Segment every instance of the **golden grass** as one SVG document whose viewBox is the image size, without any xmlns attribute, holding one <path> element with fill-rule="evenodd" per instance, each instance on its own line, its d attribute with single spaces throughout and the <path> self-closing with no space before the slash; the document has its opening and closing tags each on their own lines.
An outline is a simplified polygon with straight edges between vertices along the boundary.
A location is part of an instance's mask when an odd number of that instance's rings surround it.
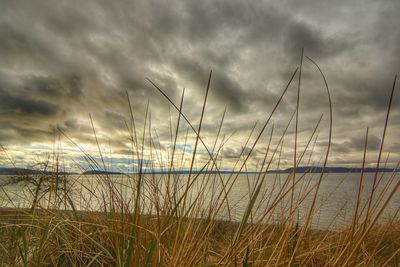
<svg viewBox="0 0 400 267">
<path fill-rule="evenodd" d="M 112 176 L 107 174 L 97 174 L 95 182 L 104 189 L 100 193 L 82 185 L 89 194 L 75 189 L 67 175 L 58 173 L 59 166 L 58 157 L 54 165 L 55 172 L 30 177 L 35 181 L 30 209 L 0 209 L 0 263 L 5 266 L 268 266 L 400 266 L 400 222 L 396 213 L 389 220 L 381 221 L 382 214 L 400 187 L 400 182 L 394 171 L 387 179 L 383 179 L 376 173 L 372 190 L 367 196 L 366 202 L 362 202 L 364 172 L 361 173 L 358 192 L 354 199 L 356 206 L 350 225 L 338 230 L 317 230 L 311 226 L 317 207 L 317 198 L 324 173 L 318 174 L 317 182 L 312 185 L 305 174 L 296 174 L 296 169 L 281 183 L 276 180 L 269 192 L 264 187 L 272 161 L 279 163 L 284 136 L 295 115 L 295 132 L 294 167 L 299 166 L 305 161 L 306 152 L 313 154 L 312 143 L 322 118 L 318 122 L 303 151 L 297 147 L 297 133 L 299 118 L 301 68 L 303 63 L 302 54 L 299 74 L 297 102 L 296 108 L 277 144 L 272 144 L 273 125 L 264 158 L 253 180 L 247 176 L 248 195 L 242 200 L 247 204 L 239 221 L 221 220 L 218 215 L 225 211 L 230 219 L 233 205 L 229 197 L 241 174 L 246 172 L 249 160 L 297 73 L 298 68 L 293 73 L 274 107 L 251 144 L 250 137 L 245 141 L 251 152 L 242 152 L 235 165 L 237 171 L 223 176 L 219 169 L 222 148 L 228 138 L 220 137 L 220 132 L 225 116 L 224 112 L 213 147 L 208 147 L 200 134 L 212 75 L 209 76 L 199 124 L 196 129 L 182 111 L 184 92 L 178 107 L 154 82 L 148 80 L 169 102 L 178 113 L 176 130 L 171 129 L 171 150 L 165 173 L 157 175 L 143 172 L 146 136 L 150 136 L 149 148 L 153 157 L 157 157 L 147 108 L 141 137 L 138 133 L 132 107 L 127 94 L 131 122 L 126 124 L 132 147 L 132 158 L 138 162 L 138 169 L 136 173 L 124 176 L 128 182 L 124 185 L 130 192 L 128 196 L 122 193 Z M 181 168 L 175 155 L 180 123 L 186 123 L 196 138 L 188 175 L 179 175 L 174 170 Z M 322 167 L 327 167 L 333 128 L 332 106 L 328 84 L 319 66 L 312 60 L 307 58 L 319 71 L 324 82 L 329 102 L 329 140 Z M 94 136 L 99 149 L 100 162 L 83 150 L 89 164 L 95 169 L 107 169 L 105 164 L 92 117 L 90 117 Z M 396 80 L 392 88 L 378 159 L 377 168 L 380 164 Z M 200 169 L 194 169 L 198 149 L 201 145 L 209 157 Z M 301 220 L 296 217 L 303 202 L 306 198 L 311 199 L 305 218 Z M 368 135 L 367 131 L 362 167 L 364 168 Z M 74 144 L 79 146 L 60 129 L 61 133 Z M 101 204 L 97 209 L 92 207 L 93 203 Z"/>
<path fill-rule="evenodd" d="M 3 265 L 14 266 L 85 266 L 90 265 L 95 266 L 126 265 L 128 243 L 133 236 L 132 227 L 134 223 L 131 214 L 92 212 L 79 212 L 77 218 L 72 212 L 62 211 L 41 210 L 32 214 L 27 210 L 1 210 L 0 260 Z M 269 225 L 261 223 L 250 224 L 240 240 L 232 248 L 232 241 L 239 225 L 235 222 L 189 218 L 185 219 L 150 216 L 140 216 L 140 224 L 135 226 L 141 231 L 138 242 L 139 246 L 134 248 L 134 255 L 128 265 L 169 266 L 226 266 L 247 264 L 247 266 L 286 266 L 290 261 L 296 234 L 289 225 Z M 361 238 L 361 233 L 349 238 L 351 231 L 308 230 L 304 235 L 302 243 L 297 249 L 296 256 L 292 262 L 293 266 L 332 266 L 341 254 L 342 261 L 335 264 L 370 266 L 398 265 L 400 259 L 397 254 L 400 246 L 400 221 L 393 221 L 380 225 L 374 225 L 350 259 L 351 250 Z M 168 224 L 160 233 L 159 224 L 164 225 L 168 220 Z M 349 247 L 345 248 L 349 242 L 354 243 Z M 186 230 L 190 233 L 184 238 Z M 342 249 L 346 249 L 344 255 Z"/>
</svg>

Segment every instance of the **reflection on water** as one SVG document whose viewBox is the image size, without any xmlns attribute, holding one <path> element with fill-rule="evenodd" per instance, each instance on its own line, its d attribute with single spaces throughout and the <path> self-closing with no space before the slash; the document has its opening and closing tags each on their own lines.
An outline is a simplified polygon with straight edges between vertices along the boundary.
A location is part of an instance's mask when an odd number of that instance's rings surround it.
<svg viewBox="0 0 400 267">
<path fill-rule="evenodd" d="M 239 221 L 243 216 L 248 205 L 250 197 L 255 192 L 256 182 L 263 178 L 256 174 L 210 174 L 192 175 L 188 186 L 188 175 L 181 174 L 161 175 L 145 174 L 141 183 L 140 206 L 141 211 L 145 213 L 153 213 L 162 211 L 167 205 L 171 206 L 175 203 L 189 207 L 193 204 L 192 212 L 189 216 L 203 217 L 209 214 L 210 210 L 218 210 L 214 218 Z M 95 211 L 108 211 L 112 209 L 124 209 L 132 213 L 136 200 L 138 175 L 88 175 L 84 176 L 67 176 L 67 182 L 55 190 L 41 191 L 38 197 L 38 205 L 45 208 L 72 209 Z M 295 181 L 288 179 L 288 174 L 267 174 L 262 184 L 260 192 L 250 215 L 250 220 L 257 221 L 261 219 L 266 222 L 273 223 L 285 221 L 292 210 L 293 218 L 301 224 L 304 220 L 309 211 L 320 174 L 297 174 Z M 312 221 L 312 228 L 335 229 L 344 227 L 352 221 L 355 210 L 360 178 L 360 173 L 332 173 L 324 175 L 319 191 Z M 5 207 L 30 208 L 36 191 L 35 186 L 19 184 L 3 185 L 0 192 L 0 206 Z M 382 205 L 399 179 L 399 174 L 393 177 L 390 172 L 377 176 L 379 183 L 373 199 L 378 208 Z M 364 177 L 363 190 L 359 211 L 366 213 L 364 207 L 372 188 L 375 173 L 366 173 Z M 395 214 L 400 206 L 400 195 L 396 192 L 383 213 L 382 219 L 386 219 Z M 289 190 L 294 181 L 296 183 L 294 191 Z M 0 176 L 1 181 L 7 180 L 8 176 Z M 229 195 L 225 200 L 225 194 Z"/>
</svg>

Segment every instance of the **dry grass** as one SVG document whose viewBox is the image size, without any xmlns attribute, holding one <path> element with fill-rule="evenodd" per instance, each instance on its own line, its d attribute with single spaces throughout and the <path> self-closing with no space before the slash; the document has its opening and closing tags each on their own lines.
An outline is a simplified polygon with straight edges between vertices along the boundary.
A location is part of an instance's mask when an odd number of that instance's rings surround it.
<svg viewBox="0 0 400 267">
<path fill-rule="evenodd" d="M 212 266 L 219 265 L 276 266 L 284 266 L 289 263 L 293 250 L 293 244 L 297 236 L 288 225 L 248 224 L 248 228 L 233 248 L 232 241 L 240 224 L 234 222 L 200 219 L 158 218 L 154 216 L 140 216 L 140 224 L 135 226 L 140 230 L 140 238 L 137 242 L 138 246 L 129 251 L 129 243 L 134 234 L 132 214 L 125 214 L 94 212 L 79 212 L 77 218 L 72 212 L 44 210 L 37 211 L 33 214 L 28 211 L 2 210 L 1 214 L 0 259 L 4 266 L 88 266 L 130 265 L 171 266 Z M 363 238 L 355 253 L 351 253 L 362 236 L 361 232 L 351 237 L 351 231 L 308 230 L 304 235 L 302 243 L 297 249 L 296 256 L 292 262 L 293 266 L 326 266 L 341 265 L 345 262 L 349 265 L 374 266 L 398 266 L 400 258 L 397 254 L 400 247 L 400 222 L 393 222 L 373 226 L 367 236 Z M 126 262 L 131 252 L 134 256 L 130 256 L 130 263 Z M 339 262 L 334 263 L 339 257 L 343 259 Z M 189 237 L 184 234 L 189 230 Z M 161 233 L 159 227 L 163 225 Z"/>
<path fill-rule="evenodd" d="M 295 115 L 296 130 L 295 139 L 294 166 L 301 166 L 306 160 L 306 152 L 312 153 L 316 141 L 315 135 L 322 117 L 318 122 L 303 152 L 297 146 L 297 138 L 301 69 L 303 62 L 302 56 L 299 73 L 297 106 L 277 144 L 272 144 L 273 126 L 264 157 L 254 177 L 244 176 L 249 160 L 298 71 L 294 71 L 272 111 L 252 142 L 250 136 L 244 145 L 250 147 L 250 151 L 243 150 L 235 165 L 236 172 L 223 175 L 219 169 L 222 149 L 228 138 L 219 136 L 225 114 L 221 120 L 214 144 L 210 149 L 200 135 L 212 75 L 209 76 L 199 124 L 197 130 L 182 112 L 184 93 L 178 106 L 156 84 L 149 80 L 178 113 L 176 130 L 171 128 L 171 149 L 164 173 L 156 175 L 144 172 L 146 139 L 151 139 L 146 149 L 150 150 L 150 158 L 157 158 L 157 150 L 147 109 L 140 137 L 128 96 L 131 121 L 126 124 L 132 147 L 132 158 L 139 163 L 137 173 L 123 176 L 126 182 L 119 186 L 111 174 L 97 174 L 95 182 L 97 189 L 93 189 L 83 182 L 76 186 L 83 177 L 79 177 L 73 184 L 65 174 L 47 173 L 28 178 L 35 183 L 31 187 L 30 209 L 0 209 L 0 263 L 5 266 L 239 266 L 400 266 L 400 223 L 396 213 L 389 220 L 381 221 L 382 214 L 396 193 L 400 185 L 395 172 L 386 179 L 380 179 L 379 172 L 375 175 L 372 193 L 363 192 L 363 171 L 360 176 L 358 195 L 354 199 L 356 206 L 350 225 L 340 230 L 318 230 L 311 227 L 317 208 L 320 185 L 325 176 L 322 172 L 314 184 L 307 178 L 309 174 L 296 174 L 295 170 L 280 182 L 274 182 L 273 188 L 265 189 L 264 185 L 272 162 L 279 162 L 285 134 Z M 188 174 L 183 175 L 173 171 L 180 168 L 176 147 L 179 138 L 187 140 L 187 136 L 178 136 L 180 123 L 186 123 L 196 137 Z M 240 201 L 247 203 L 239 221 L 221 220 L 219 216 L 222 212 L 231 218 L 234 205 L 229 197 L 238 179 L 247 178 L 248 195 Z M 327 166 L 332 135 L 333 122 L 329 88 L 325 77 L 318 65 L 310 59 L 308 60 L 320 71 L 329 100 L 329 142 L 322 166 Z M 89 164 L 95 169 L 107 170 L 96 134 L 94 122 L 90 116 L 94 136 L 99 149 L 100 162 L 82 150 Z M 379 168 L 396 80 L 392 89 L 377 164 Z M 198 149 L 201 145 L 209 157 L 199 169 L 194 168 Z M 300 219 L 296 216 L 305 198 L 311 200 L 306 216 Z M 51 169 L 47 164 L 46 169 L 59 170 L 58 156 Z M 368 130 L 362 167 L 364 167 L 368 135 Z M 63 135 L 78 147 L 65 133 L 60 130 Z M 367 194 L 367 201 L 362 201 L 362 194 Z M 7 191 L 3 192 L 8 199 Z"/>
</svg>

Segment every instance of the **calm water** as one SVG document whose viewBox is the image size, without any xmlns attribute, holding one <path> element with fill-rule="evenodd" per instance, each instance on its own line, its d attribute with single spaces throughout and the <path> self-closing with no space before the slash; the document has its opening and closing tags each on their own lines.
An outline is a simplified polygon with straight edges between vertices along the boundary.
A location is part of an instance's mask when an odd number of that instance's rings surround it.
<svg viewBox="0 0 400 267">
<path fill-rule="evenodd" d="M 69 176 L 65 184 L 61 182 L 56 197 L 54 186 L 50 193 L 45 191 L 39 193 L 39 206 L 71 209 L 71 203 L 78 209 L 102 211 L 109 210 L 109 198 L 121 204 L 126 208 L 132 210 L 135 200 L 136 185 L 137 177 L 129 177 L 120 175 L 110 176 Z M 225 174 L 220 177 L 214 174 L 199 175 L 189 187 L 186 203 L 190 204 L 196 201 L 196 212 L 193 216 L 201 217 L 206 215 L 211 204 L 220 205 L 220 209 L 216 217 L 220 219 L 240 220 L 245 211 L 258 176 L 253 174 L 247 174 L 234 175 Z M 315 186 L 321 174 L 296 175 L 297 182 L 293 195 L 290 190 L 283 198 L 282 192 L 286 192 L 294 180 L 286 181 L 288 174 L 268 174 L 263 182 L 259 197 L 253 209 L 251 218 L 254 222 L 264 216 L 264 221 L 273 222 L 281 221 L 288 217 L 291 202 L 297 208 L 294 217 L 301 223 L 308 211 L 315 192 Z M 334 229 L 346 227 L 351 221 L 355 211 L 357 194 L 360 177 L 359 173 L 327 174 L 323 178 L 317 199 L 317 203 L 312 223 L 313 228 Z M 154 213 L 158 207 L 162 206 L 167 195 L 166 185 L 169 178 L 165 175 L 146 175 L 143 180 L 141 191 L 141 210 L 146 213 Z M 2 185 L 0 192 L 0 206 L 8 207 L 30 208 L 35 191 L 35 187 L 22 184 Z M 399 180 L 399 173 L 390 180 L 391 173 L 378 174 L 379 185 L 374 199 L 382 198 L 381 205 L 387 198 L 391 190 Z M 180 196 L 187 186 L 188 175 L 171 175 L 169 192 L 176 190 L 176 195 Z M 400 206 L 400 195 L 397 191 L 383 213 L 382 220 L 386 220 L 396 214 Z M 371 190 L 374 177 L 374 173 L 365 173 L 362 200 L 364 204 Z M 228 199 L 229 205 L 221 198 L 217 198 L 222 191 L 222 182 L 226 185 L 225 192 L 229 190 Z M 0 176 L 0 181 L 8 180 L 8 176 Z M 384 195 L 380 194 L 386 187 L 388 191 Z M 65 197 L 65 186 L 70 201 Z M 232 184 L 234 177 L 236 181 Z M 278 203 L 277 198 L 281 199 Z"/>
</svg>

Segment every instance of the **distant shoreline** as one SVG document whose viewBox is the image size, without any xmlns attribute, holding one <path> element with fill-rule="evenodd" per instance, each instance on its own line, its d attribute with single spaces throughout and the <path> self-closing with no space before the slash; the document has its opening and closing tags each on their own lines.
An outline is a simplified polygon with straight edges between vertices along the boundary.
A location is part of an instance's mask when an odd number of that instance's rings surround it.
<svg viewBox="0 0 400 267">
<path fill-rule="evenodd" d="M 296 168 L 296 173 L 322 173 L 322 171 L 325 173 L 361 173 L 362 168 L 333 167 L 326 167 L 326 168 L 311 166 L 307 166 L 305 167 L 300 167 Z M 31 169 L 23 168 L 8 168 L 0 167 L 0 175 L 33 175 L 48 174 L 46 175 L 56 174 L 55 172 L 35 170 Z M 108 171 L 96 170 L 89 170 L 81 173 L 73 172 L 58 172 L 57 175 L 99 175 L 103 174 L 114 175 L 133 174 L 137 174 L 139 172 L 128 172 L 130 173 Z M 205 171 L 193 170 L 191 174 L 196 174 L 200 173 L 207 174 L 233 174 L 237 173 L 246 174 L 257 174 L 261 171 L 243 171 L 241 172 L 228 170 L 210 171 Z M 188 170 L 145 170 L 141 173 L 148 174 L 188 174 L 191 172 Z M 287 174 L 293 172 L 293 168 L 289 168 L 282 170 L 270 170 L 265 173 L 276 173 Z M 394 168 L 379 168 L 378 171 L 381 172 L 399 172 L 399 169 L 395 170 Z M 374 173 L 378 170 L 375 168 L 364 168 L 364 173 Z"/>
</svg>

